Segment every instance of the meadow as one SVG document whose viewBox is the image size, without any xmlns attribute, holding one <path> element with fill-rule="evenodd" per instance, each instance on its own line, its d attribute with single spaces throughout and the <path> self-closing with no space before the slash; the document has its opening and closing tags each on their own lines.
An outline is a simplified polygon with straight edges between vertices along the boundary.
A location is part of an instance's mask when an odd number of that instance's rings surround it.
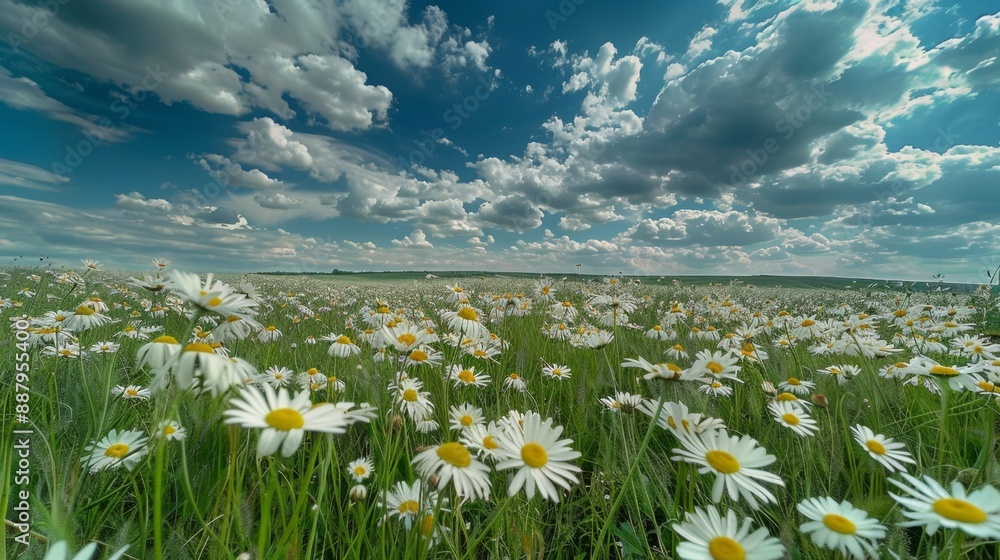
<svg viewBox="0 0 1000 560">
<path fill-rule="evenodd" d="M 0 347 L 3 493 L 6 531 L 0 557 L 64 558 L 89 545 L 95 558 L 471 558 L 1000 558 L 1000 452 L 1000 344 L 983 330 L 996 323 L 1000 309 L 989 288 L 963 293 L 895 289 L 890 285 L 829 289 L 639 281 L 623 278 L 542 277 L 376 278 L 345 276 L 193 275 L 157 259 L 146 274 L 105 271 L 89 260 L 79 272 L 8 267 L 0 273 L 0 311 L 8 330 Z M 18 526 L 20 492 L 29 495 L 30 531 Z M 31 472 L 18 475 L 19 451 L 26 447 Z"/>
</svg>

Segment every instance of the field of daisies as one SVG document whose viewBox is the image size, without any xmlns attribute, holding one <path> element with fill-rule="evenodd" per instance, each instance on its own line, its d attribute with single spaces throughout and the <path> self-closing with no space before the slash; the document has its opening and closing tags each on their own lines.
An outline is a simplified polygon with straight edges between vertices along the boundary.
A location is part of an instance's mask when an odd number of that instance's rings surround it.
<svg viewBox="0 0 1000 560">
<path fill-rule="evenodd" d="M 80 270 L 0 269 L 0 309 L 8 329 L 1 346 L 2 388 L 5 538 L 0 556 L 32 558 L 248 559 L 377 558 L 671 558 L 720 560 L 798 558 L 1000 558 L 1000 415 L 1000 344 L 985 331 L 1000 313 L 989 289 L 963 294 L 882 289 L 829 291 L 635 281 L 622 278 L 431 278 L 377 283 L 344 277 L 221 276 L 183 272 L 156 258 L 146 274 L 119 273 L 86 260 Z M 30 493 L 30 530 L 25 541 L 15 541 L 19 491 Z M 30 433 L 30 473 L 17 477 L 19 451 L 14 430 Z"/>
</svg>

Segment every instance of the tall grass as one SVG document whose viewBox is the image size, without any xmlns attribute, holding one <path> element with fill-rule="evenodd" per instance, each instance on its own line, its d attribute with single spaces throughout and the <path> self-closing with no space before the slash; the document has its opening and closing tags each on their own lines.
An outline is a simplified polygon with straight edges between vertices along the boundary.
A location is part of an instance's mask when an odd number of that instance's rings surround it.
<svg viewBox="0 0 1000 560">
<path fill-rule="evenodd" d="M 379 298 L 415 318 L 446 308 L 444 280 L 351 285 L 350 278 L 326 282 L 301 278 L 253 278 L 266 297 L 258 320 L 284 333 L 278 341 L 263 343 L 251 338 L 226 345 L 261 371 L 275 364 L 301 372 L 313 367 L 347 382 L 344 395 L 319 393 L 313 398 L 372 403 L 381 416 L 340 436 L 309 433 L 294 456 L 255 458 L 257 431 L 222 424 L 229 396 L 212 398 L 170 388 L 143 402 L 111 395 L 114 385 L 149 385 L 150 373 L 135 367 L 135 352 L 147 341 L 114 338 L 136 309 L 139 320 L 183 341 L 189 337 L 191 319 L 172 310 L 153 318 L 147 307 L 167 302 L 167 295 L 124 288 L 126 276 L 101 272 L 88 275 L 85 288 L 73 288 L 44 273 L 36 283 L 27 269 L 11 269 L 2 295 L 20 303 L 3 311 L 3 318 L 70 308 L 95 294 L 109 304 L 119 322 L 80 333 L 81 348 L 105 339 L 122 342 L 119 352 L 82 358 L 42 357 L 40 344 L 32 349 L 32 544 L 26 549 L 7 539 L 6 557 L 42 558 L 48 541 L 67 540 L 77 549 L 90 540 L 102 543 L 101 556 L 128 543 L 131 558 L 329 558 L 672 558 L 680 537 L 670 528 L 696 507 L 710 504 L 712 477 L 671 459 L 678 440 L 643 414 L 605 410 L 598 400 L 624 390 L 655 401 L 670 400 L 723 420 L 731 433 L 751 435 L 778 460 L 769 470 L 781 476 L 786 486 L 773 488 L 778 501 L 755 510 L 724 497 L 722 505 L 752 519 L 782 541 L 793 558 L 831 558 L 799 531 L 798 501 L 817 495 L 849 500 L 889 528 L 879 553 L 904 558 L 1000 556 L 1000 546 L 946 530 L 927 536 L 919 527 L 904 529 L 888 474 L 853 441 L 849 427 L 860 423 L 906 444 L 917 463 L 909 472 L 929 475 L 944 484 L 960 479 L 967 488 L 1000 482 L 997 447 L 998 405 L 993 397 L 947 390 L 940 397 L 921 387 L 878 377 L 879 367 L 912 357 L 912 351 L 883 358 L 811 354 L 803 343 L 784 350 L 772 344 L 780 331 L 753 341 L 771 357 L 762 363 L 744 362 L 732 398 L 709 398 L 692 383 L 641 379 L 641 370 L 620 368 L 623 359 L 643 356 L 656 364 L 671 345 L 681 343 L 690 357 L 673 361 L 686 368 L 697 351 L 717 344 L 691 336 L 696 313 L 685 317 L 671 342 L 651 340 L 642 331 L 658 323 L 675 300 L 705 316 L 721 332 L 731 332 L 757 312 L 770 319 L 783 309 L 795 315 L 839 318 L 863 312 L 873 314 L 925 302 L 937 306 L 966 305 L 968 297 L 719 286 L 701 288 L 556 282 L 557 296 L 581 308 L 595 292 L 632 293 L 643 303 L 626 324 L 613 327 L 614 341 L 603 349 L 576 348 L 547 336 L 545 307 L 537 304 L 526 317 L 505 317 L 488 327 L 510 345 L 492 362 L 477 361 L 442 343 L 443 366 L 409 369 L 431 394 L 440 431 L 424 434 L 395 410 L 388 388 L 398 370 L 392 359 L 376 363 L 368 347 L 357 357 L 338 359 L 327 355 L 327 343 L 305 344 L 306 337 L 336 332 L 355 336 L 363 321 L 362 309 Z M 425 538 L 420 522 L 411 532 L 388 518 L 378 499 L 397 482 L 417 479 L 411 460 L 420 449 L 457 437 L 447 429 L 449 406 L 467 402 L 482 408 L 490 420 L 514 411 L 534 410 L 556 422 L 580 453 L 581 481 L 557 503 L 507 494 L 509 472 L 493 472 L 491 499 L 462 503 L 447 486 L 433 518 L 436 539 Z M 188 433 L 182 443 L 150 438 L 149 453 L 132 473 L 121 468 L 90 474 L 81 462 L 85 447 L 115 428 L 155 432 L 159 420 L 176 419 Z M 820 428 L 815 437 L 800 437 L 775 422 L 767 411 L 766 382 L 775 385 L 791 376 L 815 381 L 826 405 L 810 409 Z M 530 280 L 465 278 L 461 284 L 472 294 L 532 293 Z M 443 375 L 454 362 L 486 369 L 494 380 L 485 389 L 455 388 Z M 352 500 L 347 462 L 367 455 L 374 459 L 375 475 L 365 483 L 367 498 Z M 2 382 L 3 464 L 11 465 L 13 384 Z M 863 372 L 844 385 L 814 372 L 832 364 L 855 364 Z M 541 377 L 543 362 L 569 365 L 573 377 L 560 381 Z M 503 379 L 514 371 L 529 381 L 526 393 L 504 390 Z M 0 361 L 9 372 L 14 350 L 6 342 L 0 349 Z M 896 332 L 885 320 L 874 323 L 888 341 Z M 19 289 L 30 286 L 38 293 L 31 299 L 19 298 Z M 736 303 L 742 311 L 724 315 L 723 301 Z M 12 500 L 3 503 L 10 519 Z"/>
</svg>

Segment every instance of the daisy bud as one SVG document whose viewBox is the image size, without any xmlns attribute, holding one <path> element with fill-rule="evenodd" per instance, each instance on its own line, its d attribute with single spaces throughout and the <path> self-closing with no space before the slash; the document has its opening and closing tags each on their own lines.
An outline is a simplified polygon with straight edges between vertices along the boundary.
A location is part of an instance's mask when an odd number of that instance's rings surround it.
<svg viewBox="0 0 1000 560">
<path fill-rule="evenodd" d="M 956 476 L 956 480 L 963 484 L 967 486 L 972 484 L 975 479 L 979 471 L 975 468 L 968 468 L 960 471 Z"/>
<path fill-rule="evenodd" d="M 432 488 L 437 488 L 440 481 L 440 477 L 438 475 L 434 474 L 428 478 L 428 486 Z"/>
<path fill-rule="evenodd" d="M 352 487 L 349 492 L 350 499 L 355 502 L 359 502 L 365 500 L 367 496 L 367 490 L 365 486 L 360 484 Z"/>
<path fill-rule="evenodd" d="M 816 393 L 811 396 L 811 400 L 814 405 L 818 407 L 825 408 L 828 404 L 828 400 L 824 394 L 820 393 Z"/>
<path fill-rule="evenodd" d="M 397 431 L 402 428 L 403 424 L 403 418 L 398 414 L 393 417 L 392 422 L 392 430 Z"/>
</svg>

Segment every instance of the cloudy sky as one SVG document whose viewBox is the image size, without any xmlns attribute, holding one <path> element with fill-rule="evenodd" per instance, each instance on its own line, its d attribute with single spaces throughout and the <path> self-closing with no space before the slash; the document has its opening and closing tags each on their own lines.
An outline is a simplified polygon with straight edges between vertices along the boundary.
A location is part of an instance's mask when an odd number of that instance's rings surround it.
<svg viewBox="0 0 1000 560">
<path fill-rule="evenodd" d="M 1000 23 L 996 2 L 912 0 L 692 2 L 573 0 L 425 4 L 403 0 L 53 0 L 46 3 L 0 0 L 0 264 L 48 259 L 57 265 L 79 266 L 79 258 L 96 258 L 110 268 L 145 269 L 151 257 L 165 257 L 187 271 L 458 270 L 574 272 L 656 274 L 809 274 L 926 280 L 940 272 L 950 281 L 981 281 L 1000 261 Z"/>
</svg>

